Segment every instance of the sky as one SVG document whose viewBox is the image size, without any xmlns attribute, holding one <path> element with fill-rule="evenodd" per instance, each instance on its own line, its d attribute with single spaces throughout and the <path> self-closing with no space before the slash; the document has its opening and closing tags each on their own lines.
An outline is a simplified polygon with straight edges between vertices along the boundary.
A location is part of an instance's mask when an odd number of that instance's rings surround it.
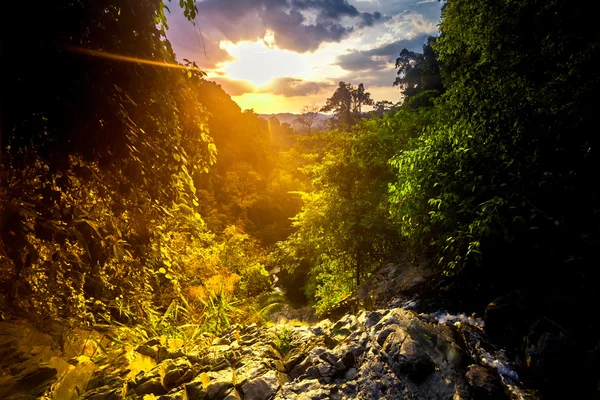
<svg viewBox="0 0 600 400">
<path fill-rule="evenodd" d="M 167 34 L 179 61 L 186 59 L 196 62 L 208 75 L 207 79 L 217 82 L 244 109 L 252 109 L 258 113 L 300 112 L 303 106 L 316 104 L 322 106 L 333 93 L 341 80 L 356 85 L 363 83 L 374 100 L 399 101 L 400 90 L 392 85 L 396 75 L 394 67 L 395 59 L 404 48 L 420 52 L 428 36 L 437 35 L 441 12 L 441 3 L 437 0 L 202 0 L 197 2 L 198 14 L 193 24 L 184 17 L 182 11 L 174 1 L 168 4 L 170 11 Z"/>
</svg>

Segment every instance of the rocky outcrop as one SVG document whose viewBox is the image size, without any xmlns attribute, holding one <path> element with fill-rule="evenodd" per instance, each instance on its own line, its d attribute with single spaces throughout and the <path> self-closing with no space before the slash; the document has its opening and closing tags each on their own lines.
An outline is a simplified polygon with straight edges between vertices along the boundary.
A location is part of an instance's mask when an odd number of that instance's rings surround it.
<svg viewBox="0 0 600 400">
<path fill-rule="evenodd" d="M 26 321 L 16 320 L 0 322 L 0 393 L 3 399 L 34 399 L 50 394 L 52 398 L 64 400 L 77 399 L 86 389 L 97 367 L 90 357 L 94 355 L 101 340 L 96 340 L 91 331 L 73 330 L 66 332 L 53 332 L 55 335 L 42 333 Z M 56 334 L 62 340 L 56 340 Z"/>
<path fill-rule="evenodd" d="M 481 365 L 469 353 L 461 323 L 439 323 L 434 317 L 401 308 L 389 308 L 345 316 L 335 323 L 325 320 L 313 326 L 286 326 L 276 325 L 267 329 L 255 325 L 233 326 L 209 346 L 197 351 L 168 351 L 156 340 L 151 340 L 137 347 L 136 354 L 154 359 L 154 366 L 133 376 L 122 370 L 106 368 L 96 372 L 82 398 L 90 400 L 141 399 L 149 395 L 161 400 L 211 400 L 366 399 L 429 399 L 434 400 L 507 399 L 498 369 Z M 477 326 L 465 326 L 464 329 L 477 330 Z M 284 336 L 289 342 L 283 347 Z"/>
<path fill-rule="evenodd" d="M 202 336 L 197 343 L 184 343 L 179 339 L 153 338 L 140 344 L 118 346 L 108 354 L 97 355 L 98 346 L 90 346 L 90 340 L 80 340 L 85 331 L 67 346 L 56 347 L 52 337 L 39 333 L 28 325 L 26 330 L 17 324 L 0 325 L 0 344 L 4 344 L 0 389 L 7 399 L 26 399 L 30 398 L 104 400 L 138 399 L 181 400 L 271 400 L 306 399 L 471 400 L 536 399 L 536 392 L 521 389 L 518 375 L 502 353 L 487 340 L 482 320 L 467 316 L 442 313 L 425 314 L 414 311 L 415 303 L 396 297 L 385 306 L 344 316 L 333 323 L 328 318 L 313 325 L 232 326 L 218 337 Z M 542 371 L 555 365 L 550 362 L 555 351 L 568 351 L 565 333 L 553 325 L 540 322 L 530 336 L 527 349 L 531 364 Z M 381 276 L 394 276 L 400 280 L 421 281 L 417 272 L 405 275 L 385 270 Z"/>
</svg>

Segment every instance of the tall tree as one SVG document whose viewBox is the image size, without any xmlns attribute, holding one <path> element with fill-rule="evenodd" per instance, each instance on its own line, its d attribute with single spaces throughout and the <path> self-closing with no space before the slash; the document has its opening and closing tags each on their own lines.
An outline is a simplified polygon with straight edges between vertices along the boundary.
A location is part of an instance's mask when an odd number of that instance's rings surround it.
<svg viewBox="0 0 600 400">
<path fill-rule="evenodd" d="M 408 105 L 413 98 L 426 93 L 428 97 L 440 95 L 443 91 L 443 87 L 438 53 L 435 49 L 436 37 L 429 37 L 426 44 L 423 47 L 423 53 L 416 53 L 404 48 L 396 60 L 395 67 L 397 70 L 397 77 L 392 85 L 400 87 L 405 101 Z"/>
<path fill-rule="evenodd" d="M 319 116 L 319 111 L 320 107 L 314 104 L 312 105 L 308 105 L 303 107 L 300 114 L 297 119 L 297 120 L 304 128 L 308 134 L 312 134 L 311 133 L 312 128 L 317 121 Z"/>
<path fill-rule="evenodd" d="M 370 97 L 370 93 L 365 91 L 364 85 L 362 83 L 357 86 L 341 81 L 337 89 L 331 97 L 326 100 L 326 105 L 321 108 L 321 112 L 329 112 L 333 111 L 335 116 L 333 122 L 337 127 L 344 128 L 352 126 L 361 118 L 363 105 L 374 105 L 374 100 Z"/>
</svg>

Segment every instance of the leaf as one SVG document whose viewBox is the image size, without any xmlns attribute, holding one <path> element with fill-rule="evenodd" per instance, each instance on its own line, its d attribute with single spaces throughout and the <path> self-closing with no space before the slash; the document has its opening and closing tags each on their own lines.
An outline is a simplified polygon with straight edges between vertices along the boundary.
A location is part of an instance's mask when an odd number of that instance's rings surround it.
<svg viewBox="0 0 600 400">
<path fill-rule="evenodd" d="M 164 274 L 166 274 L 166 269 L 162 267 L 159 269 L 159 273 Z"/>
</svg>

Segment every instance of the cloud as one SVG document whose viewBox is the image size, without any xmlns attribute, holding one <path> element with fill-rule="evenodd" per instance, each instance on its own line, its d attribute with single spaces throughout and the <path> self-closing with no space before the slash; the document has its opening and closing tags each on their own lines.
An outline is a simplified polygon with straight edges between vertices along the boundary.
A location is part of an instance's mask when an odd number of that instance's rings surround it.
<svg viewBox="0 0 600 400">
<path fill-rule="evenodd" d="M 335 65 L 338 65 L 345 70 L 350 71 L 379 70 L 384 68 L 387 62 L 378 57 L 373 57 L 365 52 L 355 50 L 351 52 L 337 57 L 337 61 Z"/>
<path fill-rule="evenodd" d="M 323 42 L 338 42 L 360 29 L 372 26 L 378 22 L 384 22 L 390 19 L 379 12 L 362 12 L 344 0 L 205 0 L 195 4 L 199 9 L 198 18 L 202 20 L 202 25 L 219 32 L 228 40 L 234 43 L 241 41 L 254 41 L 262 39 L 267 31 L 273 31 L 276 44 L 279 48 L 300 52 L 315 51 Z"/>
<path fill-rule="evenodd" d="M 333 87 L 332 83 L 305 81 L 301 79 L 286 77 L 279 77 L 273 79 L 267 84 L 260 88 L 260 93 L 270 93 L 276 95 L 281 95 L 286 97 L 305 96 L 317 94 L 326 89 L 329 89 Z"/>
<path fill-rule="evenodd" d="M 255 90 L 254 85 L 247 81 L 243 80 L 237 80 L 224 77 L 217 77 L 209 79 L 222 86 L 220 87 L 231 96 L 238 96 L 242 95 L 246 93 L 253 93 Z"/>
<path fill-rule="evenodd" d="M 390 43 L 368 50 L 362 51 L 356 50 L 352 50 L 348 53 L 338 56 L 334 65 L 337 65 L 347 71 L 369 71 L 373 72 L 385 69 L 394 64 L 396 59 L 402 50 L 406 48 L 412 51 L 422 51 L 422 47 L 426 42 L 428 36 L 424 35 L 409 39 L 400 40 Z"/>
<path fill-rule="evenodd" d="M 394 42 L 386 44 L 364 52 L 368 56 L 386 57 L 389 62 L 394 62 L 402 50 L 406 48 L 411 51 L 422 52 L 423 46 L 427 41 L 428 35 L 420 35 L 410 39 L 398 40 Z"/>
</svg>

